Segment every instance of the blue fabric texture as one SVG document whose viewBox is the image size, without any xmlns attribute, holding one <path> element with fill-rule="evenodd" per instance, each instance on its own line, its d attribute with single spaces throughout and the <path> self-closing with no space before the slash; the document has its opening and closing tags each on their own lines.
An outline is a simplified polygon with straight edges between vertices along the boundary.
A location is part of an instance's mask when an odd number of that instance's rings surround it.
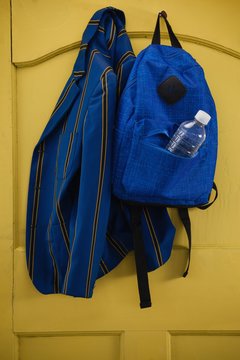
<svg viewBox="0 0 240 360">
<path fill-rule="evenodd" d="M 111 169 L 113 128 L 116 116 L 117 105 L 135 60 L 135 56 L 125 29 L 125 18 L 123 12 L 110 6 L 96 12 L 89 22 L 83 35 L 80 50 L 71 73 L 51 115 L 33 151 L 29 181 L 26 224 L 26 259 L 28 272 L 34 286 L 43 294 L 57 293 L 86 298 L 92 297 L 96 279 L 100 278 L 117 266 L 133 248 L 129 209 L 124 203 L 111 194 Z M 164 264 L 170 256 L 175 230 L 166 210 L 149 206 L 142 210 L 142 227 L 147 256 L 148 272 Z"/>
<path fill-rule="evenodd" d="M 152 44 L 139 53 L 130 74 L 125 88 L 120 100 L 116 125 L 114 129 L 113 174 L 113 193 L 120 199 L 136 202 L 174 206 L 196 206 L 208 203 L 213 184 L 217 155 L 217 117 L 215 105 L 202 68 L 190 54 L 181 48 L 177 48 L 165 45 Z M 187 158 L 175 155 L 164 149 L 177 128 L 183 121 L 191 120 L 200 108 L 211 115 L 211 120 L 206 127 L 206 140 L 200 148 L 196 155 L 191 158 Z M 171 76 L 177 77 L 186 88 L 186 94 L 179 100 L 172 104 L 165 102 L 159 95 L 156 87 Z"/>
</svg>

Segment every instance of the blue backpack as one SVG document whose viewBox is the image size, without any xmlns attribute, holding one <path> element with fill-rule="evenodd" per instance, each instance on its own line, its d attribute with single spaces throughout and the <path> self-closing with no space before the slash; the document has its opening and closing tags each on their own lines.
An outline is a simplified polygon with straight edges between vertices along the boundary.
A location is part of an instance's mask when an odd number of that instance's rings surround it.
<svg viewBox="0 0 240 360">
<path fill-rule="evenodd" d="M 143 241 L 141 235 L 141 208 L 146 205 L 153 205 L 163 207 L 176 207 L 187 233 L 189 242 L 189 255 L 188 266 L 183 276 L 187 275 L 190 262 L 191 240 L 191 225 L 188 211 L 188 207 L 208 208 L 217 197 L 217 188 L 214 182 L 214 178 L 217 155 L 217 117 L 214 101 L 210 91 L 202 68 L 197 62 L 187 51 L 183 50 L 167 19 L 167 15 L 163 10 L 158 16 L 156 25 L 151 45 L 141 51 L 137 57 L 119 102 L 117 118 L 114 130 L 114 134 L 112 190 L 114 195 L 130 206 L 132 215 L 132 223 L 140 297 L 144 298 L 146 304 L 150 298 Z M 206 139 L 195 156 L 189 158 L 176 155 L 166 150 L 166 146 L 180 124 L 184 121 L 193 119 L 199 109 L 206 111 L 211 116 L 211 120 L 206 127 Z M 160 45 L 160 16 L 165 20 L 172 46 Z M 213 188 L 215 192 L 215 199 L 209 204 L 210 195 Z"/>
</svg>

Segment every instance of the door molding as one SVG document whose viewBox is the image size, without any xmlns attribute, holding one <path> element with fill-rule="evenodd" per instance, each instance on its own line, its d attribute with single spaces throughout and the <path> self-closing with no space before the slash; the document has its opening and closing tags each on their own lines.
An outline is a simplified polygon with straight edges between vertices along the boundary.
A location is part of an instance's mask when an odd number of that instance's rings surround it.
<svg viewBox="0 0 240 360">
<path fill-rule="evenodd" d="M 226 54 L 235 58 L 240 59 L 240 52 L 217 43 L 198 37 L 182 34 L 176 34 L 176 35 L 180 41 L 186 42 L 206 47 L 222 53 Z M 12 62 L 18 68 L 23 68 L 28 67 L 35 66 L 66 52 L 79 48 L 81 44 L 81 41 L 77 41 L 54 50 L 39 57 L 31 60 Z M 140 38 L 152 38 L 154 32 L 148 31 L 133 31 L 128 33 L 129 37 L 133 39 Z M 162 38 L 167 39 L 169 35 L 165 32 L 162 33 Z"/>
</svg>

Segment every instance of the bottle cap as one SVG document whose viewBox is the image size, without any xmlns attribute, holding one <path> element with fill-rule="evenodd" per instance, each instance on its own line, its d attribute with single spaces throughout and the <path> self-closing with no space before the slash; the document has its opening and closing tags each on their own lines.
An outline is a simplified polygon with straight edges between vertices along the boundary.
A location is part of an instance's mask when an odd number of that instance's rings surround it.
<svg viewBox="0 0 240 360">
<path fill-rule="evenodd" d="M 200 110 L 196 113 L 195 118 L 195 119 L 205 125 L 207 125 L 211 118 L 211 116 L 209 114 L 202 110 Z"/>
</svg>

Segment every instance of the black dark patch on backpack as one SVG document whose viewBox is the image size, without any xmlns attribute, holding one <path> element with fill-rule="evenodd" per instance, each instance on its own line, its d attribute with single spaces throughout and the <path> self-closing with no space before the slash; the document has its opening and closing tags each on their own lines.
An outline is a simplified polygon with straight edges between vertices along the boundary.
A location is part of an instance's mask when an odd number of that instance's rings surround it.
<svg viewBox="0 0 240 360">
<path fill-rule="evenodd" d="M 157 88 L 158 93 L 167 103 L 172 104 L 176 102 L 182 98 L 186 93 L 186 88 L 179 79 L 175 76 L 170 76 L 170 77 L 163 81 Z"/>
</svg>

